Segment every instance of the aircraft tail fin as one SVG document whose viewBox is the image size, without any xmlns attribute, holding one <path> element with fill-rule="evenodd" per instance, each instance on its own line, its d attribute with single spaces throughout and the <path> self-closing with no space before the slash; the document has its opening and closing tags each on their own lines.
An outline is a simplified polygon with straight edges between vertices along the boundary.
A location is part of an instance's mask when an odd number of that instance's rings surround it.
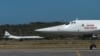
<svg viewBox="0 0 100 56">
<path fill-rule="evenodd" d="M 7 31 L 5 31 L 4 38 L 8 38 L 11 34 Z"/>
<path fill-rule="evenodd" d="M 5 35 L 12 35 L 7 31 L 5 31 Z"/>
</svg>

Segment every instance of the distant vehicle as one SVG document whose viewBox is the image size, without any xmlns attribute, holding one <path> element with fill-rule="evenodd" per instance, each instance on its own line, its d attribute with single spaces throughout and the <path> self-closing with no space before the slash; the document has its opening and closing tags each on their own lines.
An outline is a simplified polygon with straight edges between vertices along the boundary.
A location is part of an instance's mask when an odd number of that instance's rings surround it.
<svg viewBox="0 0 100 56">
<path fill-rule="evenodd" d="M 4 38 L 7 39 L 14 39 L 22 41 L 26 39 L 40 39 L 45 37 L 35 36 L 16 36 L 12 35 L 7 31 L 5 31 Z"/>
<path fill-rule="evenodd" d="M 66 24 L 55 26 L 44 28 L 36 29 L 35 31 L 39 32 L 48 33 L 52 33 L 56 34 L 54 33 L 65 34 L 73 34 L 82 35 L 87 34 L 91 34 L 91 39 L 92 41 L 91 42 L 90 49 L 95 49 L 96 47 L 94 40 L 96 39 L 98 34 L 100 34 L 100 20 L 80 20 L 76 19 L 76 20 L 69 22 L 69 24 Z"/>
</svg>

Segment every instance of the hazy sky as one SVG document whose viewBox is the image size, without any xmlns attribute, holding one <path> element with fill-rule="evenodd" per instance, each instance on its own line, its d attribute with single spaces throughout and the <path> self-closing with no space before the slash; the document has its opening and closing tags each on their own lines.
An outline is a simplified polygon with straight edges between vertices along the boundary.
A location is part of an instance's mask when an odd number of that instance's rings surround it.
<svg viewBox="0 0 100 56">
<path fill-rule="evenodd" d="M 0 0 L 0 24 L 14 24 L 27 23 L 31 22 L 44 21 L 46 22 L 51 21 L 59 21 L 63 20 L 68 21 L 76 19 L 74 18 L 85 19 L 100 19 L 100 0 Z"/>
</svg>

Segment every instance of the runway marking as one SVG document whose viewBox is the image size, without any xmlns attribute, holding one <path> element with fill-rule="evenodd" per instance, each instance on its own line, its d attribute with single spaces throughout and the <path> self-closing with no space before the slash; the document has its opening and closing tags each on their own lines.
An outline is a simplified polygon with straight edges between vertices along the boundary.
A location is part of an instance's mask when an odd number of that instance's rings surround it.
<svg viewBox="0 0 100 56">
<path fill-rule="evenodd" d="M 77 56 L 81 56 L 80 52 L 78 51 L 76 51 Z"/>
</svg>

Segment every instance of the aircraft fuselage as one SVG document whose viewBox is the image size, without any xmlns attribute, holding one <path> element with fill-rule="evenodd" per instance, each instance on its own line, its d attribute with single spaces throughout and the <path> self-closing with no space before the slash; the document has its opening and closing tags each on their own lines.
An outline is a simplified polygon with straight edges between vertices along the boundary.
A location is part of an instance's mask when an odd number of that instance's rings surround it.
<svg viewBox="0 0 100 56">
<path fill-rule="evenodd" d="M 100 33 L 100 20 L 76 20 L 71 22 L 67 25 L 68 24 L 66 24 L 55 26 L 44 28 L 36 29 L 35 31 L 41 32 L 52 33 L 58 33 L 63 34 L 68 33 L 66 34 L 70 33 L 79 34 L 79 33 L 83 34 L 87 34 L 92 33 L 90 34 L 95 33 L 97 34 Z"/>
</svg>

